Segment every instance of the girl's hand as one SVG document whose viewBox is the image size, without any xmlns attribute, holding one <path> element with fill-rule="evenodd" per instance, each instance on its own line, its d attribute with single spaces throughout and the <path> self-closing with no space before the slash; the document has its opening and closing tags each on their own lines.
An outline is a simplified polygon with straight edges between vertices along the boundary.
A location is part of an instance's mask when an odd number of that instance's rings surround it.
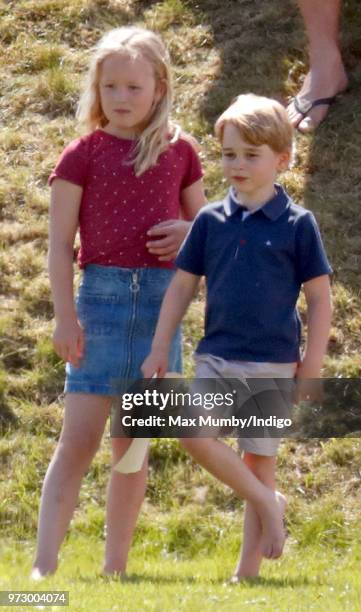
<svg viewBox="0 0 361 612">
<path fill-rule="evenodd" d="M 159 261 L 169 261 L 175 259 L 179 249 L 190 227 L 191 223 L 188 221 L 181 220 L 168 220 L 160 223 L 152 227 L 147 233 L 150 237 L 159 238 L 155 240 L 148 241 L 146 245 L 150 253 L 158 256 Z"/>
<path fill-rule="evenodd" d="M 57 321 L 53 336 L 53 343 L 56 353 L 65 361 L 71 363 L 74 367 L 78 367 L 84 354 L 84 332 L 76 318 L 72 319 L 66 319 Z"/>
<path fill-rule="evenodd" d="M 322 381 L 319 367 L 313 366 L 305 361 L 303 361 L 299 366 L 296 372 L 296 379 L 295 402 L 306 401 L 320 403 L 324 400 Z"/>
<path fill-rule="evenodd" d="M 152 351 L 145 360 L 142 365 L 141 368 L 144 378 L 152 378 L 153 374 L 157 374 L 157 378 L 163 378 L 168 368 L 168 351 L 161 349 L 153 349 Z"/>
</svg>

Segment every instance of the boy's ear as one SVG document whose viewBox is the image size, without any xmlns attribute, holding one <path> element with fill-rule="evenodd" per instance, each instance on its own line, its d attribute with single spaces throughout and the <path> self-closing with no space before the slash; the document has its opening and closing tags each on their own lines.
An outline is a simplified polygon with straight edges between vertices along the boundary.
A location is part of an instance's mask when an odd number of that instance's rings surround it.
<svg viewBox="0 0 361 612">
<path fill-rule="evenodd" d="M 278 171 L 281 172 L 285 171 L 288 169 L 291 159 L 291 150 L 287 149 L 287 150 L 279 154 L 278 167 Z"/>
</svg>

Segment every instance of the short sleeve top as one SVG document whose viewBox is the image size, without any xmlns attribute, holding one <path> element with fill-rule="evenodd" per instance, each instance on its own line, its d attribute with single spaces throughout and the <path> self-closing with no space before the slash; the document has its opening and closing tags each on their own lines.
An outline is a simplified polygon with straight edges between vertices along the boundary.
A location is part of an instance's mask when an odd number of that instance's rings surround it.
<svg viewBox="0 0 361 612">
<path fill-rule="evenodd" d="M 177 267 L 193 274 L 206 277 L 207 293 L 205 333 L 197 348 L 197 353 L 208 353 L 230 360 L 287 363 L 299 360 L 300 354 L 301 324 L 296 305 L 302 284 L 318 276 L 331 274 L 332 270 L 327 258 L 316 220 L 311 212 L 295 204 L 280 185 L 276 185 L 276 194 L 262 208 L 247 216 L 243 215 L 242 207 L 233 200 L 231 193 L 222 201 L 204 207 L 197 216 L 176 260 Z"/>
<path fill-rule="evenodd" d="M 49 178 L 49 185 L 57 177 L 81 186 L 83 190 L 79 213 L 80 249 L 77 260 L 82 269 L 89 263 L 101 265 L 132 268 L 139 267 L 173 267 L 172 262 L 160 262 L 156 256 L 149 253 L 146 247 L 147 231 L 154 225 L 163 221 L 179 218 L 181 209 L 181 192 L 202 177 L 201 165 L 197 154 L 191 144 L 185 139 L 181 137 L 173 143 L 159 156 L 157 164 L 138 177 L 134 173 L 133 166 L 130 162 L 134 141 L 113 136 L 99 129 L 88 135 L 74 140 L 65 148 Z"/>
</svg>

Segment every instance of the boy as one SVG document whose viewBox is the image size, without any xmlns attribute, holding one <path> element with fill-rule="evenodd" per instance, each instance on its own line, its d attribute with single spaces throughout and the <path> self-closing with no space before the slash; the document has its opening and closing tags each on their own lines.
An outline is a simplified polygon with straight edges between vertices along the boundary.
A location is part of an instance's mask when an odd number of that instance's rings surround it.
<svg viewBox="0 0 361 612">
<path fill-rule="evenodd" d="M 282 187 L 274 182 L 278 173 L 287 169 L 291 155 L 292 129 L 285 109 L 276 101 L 251 94 L 239 96 L 216 122 L 215 131 L 221 143 L 223 172 L 230 185 L 230 191 L 224 200 L 207 206 L 199 213 L 176 259 L 177 272 L 165 296 L 152 346 L 152 351 L 141 368 L 146 378 L 157 372 L 162 377 L 167 369 L 167 356 L 172 336 L 192 298 L 202 275 L 206 277 L 207 289 L 205 333 L 196 350 L 196 377 L 223 378 L 289 378 L 310 379 L 319 378 L 328 339 L 331 317 L 329 277 L 331 271 L 313 214 L 294 204 Z M 183 444 L 197 461 L 246 500 L 243 547 L 233 581 L 258 575 L 262 557 L 275 558 L 281 555 L 284 542 L 283 515 L 285 507 L 285 498 L 275 490 L 275 475 L 277 438 L 241 438 L 238 443 L 244 452 L 243 462 L 232 449 L 218 439 L 182 439 Z M 305 292 L 308 322 L 307 342 L 303 357 L 300 361 L 300 320 L 295 306 L 302 286 Z"/>
</svg>

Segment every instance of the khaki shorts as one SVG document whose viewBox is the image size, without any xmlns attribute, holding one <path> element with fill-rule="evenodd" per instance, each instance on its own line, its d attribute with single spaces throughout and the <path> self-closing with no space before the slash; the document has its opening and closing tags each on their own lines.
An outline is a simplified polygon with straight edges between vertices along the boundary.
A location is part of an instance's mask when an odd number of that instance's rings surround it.
<svg viewBox="0 0 361 612">
<path fill-rule="evenodd" d="M 258 387 L 263 384 L 262 379 L 278 379 L 283 378 L 293 380 L 296 371 L 297 363 L 280 363 L 236 361 L 228 361 L 218 357 L 208 354 L 195 354 L 196 369 L 195 378 L 249 379 L 256 378 Z M 266 427 L 264 429 L 264 437 L 260 438 L 238 438 L 238 443 L 240 450 L 257 455 L 270 456 L 276 456 L 280 442 L 280 438 L 270 437 Z M 268 391 L 274 383 L 274 389 L 278 390 L 277 384 L 267 380 L 266 386 Z"/>
</svg>

